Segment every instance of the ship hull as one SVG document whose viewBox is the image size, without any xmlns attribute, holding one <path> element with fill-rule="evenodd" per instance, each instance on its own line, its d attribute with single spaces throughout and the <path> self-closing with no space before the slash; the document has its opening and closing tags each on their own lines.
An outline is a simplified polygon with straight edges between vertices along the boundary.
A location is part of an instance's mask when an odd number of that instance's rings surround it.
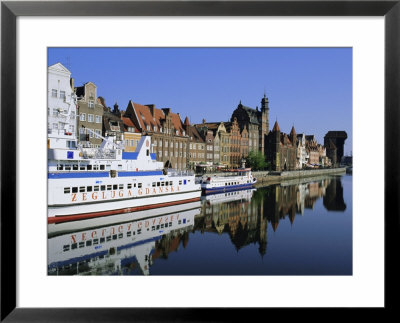
<svg viewBox="0 0 400 323">
<path fill-rule="evenodd" d="M 235 185 L 228 186 L 214 187 L 203 187 L 202 190 L 203 194 L 209 195 L 207 194 L 213 194 L 227 192 L 231 191 L 242 190 L 252 188 L 254 187 L 254 183 L 248 183 L 250 184 L 245 183 L 247 184 Z"/>
<path fill-rule="evenodd" d="M 190 191 L 158 196 L 144 197 L 138 197 L 129 199 L 112 201 L 65 206 L 48 206 L 48 224 L 54 224 L 73 221 L 79 221 L 87 219 L 100 218 L 114 215 L 147 210 L 194 202 L 200 200 L 201 192 L 200 190 Z"/>
</svg>

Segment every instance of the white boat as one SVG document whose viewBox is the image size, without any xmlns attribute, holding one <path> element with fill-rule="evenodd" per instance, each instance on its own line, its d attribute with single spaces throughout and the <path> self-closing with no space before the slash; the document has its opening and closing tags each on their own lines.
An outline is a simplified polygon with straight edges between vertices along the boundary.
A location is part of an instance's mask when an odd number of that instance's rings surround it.
<svg viewBox="0 0 400 323">
<path fill-rule="evenodd" d="M 200 200 L 201 192 L 201 186 L 195 183 L 194 174 L 188 171 L 168 170 L 163 169 L 163 163 L 156 160 L 156 154 L 151 152 L 151 136 L 143 136 L 140 141 L 135 152 L 123 152 L 122 147 L 103 137 L 103 143 L 101 147 L 93 158 L 86 157 L 83 150 L 78 149 L 75 140 L 64 140 L 64 144 L 60 144 L 64 138 L 49 138 L 57 143 L 49 142 L 48 159 L 48 224 L 80 220 L 130 212 L 140 211 L 192 202 Z"/>
<path fill-rule="evenodd" d="M 236 190 L 247 189 L 252 187 L 256 184 L 257 180 L 252 174 L 250 168 L 237 168 L 239 169 L 231 170 L 226 173 L 218 175 L 203 176 L 199 182 L 201 186 L 203 194 L 219 193 Z"/>
<path fill-rule="evenodd" d="M 212 194 L 204 196 L 201 197 L 201 201 L 207 205 L 215 205 L 223 203 L 228 203 L 234 201 L 251 201 L 253 194 L 256 190 L 255 188 L 250 188 L 252 189 L 246 189 L 226 192 L 224 193 L 220 193 Z"/>
<path fill-rule="evenodd" d="M 145 214 L 132 213 L 126 214 L 129 221 L 118 222 L 118 215 L 109 217 L 117 221 L 105 226 L 99 226 L 95 219 L 86 220 L 88 225 L 92 223 L 92 227 L 70 231 L 69 223 L 58 224 L 66 230 L 63 234 L 59 232 L 48 240 L 48 271 L 50 275 L 92 274 L 96 275 L 103 274 L 123 274 L 125 270 L 129 270 L 133 267 L 138 268 L 142 274 L 148 275 L 153 261 L 153 254 L 156 248 L 156 242 L 162 239 L 165 234 L 173 237 L 181 235 L 193 228 L 195 216 L 201 212 L 201 203 L 198 201 L 193 203 L 176 206 L 154 210 Z"/>
</svg>

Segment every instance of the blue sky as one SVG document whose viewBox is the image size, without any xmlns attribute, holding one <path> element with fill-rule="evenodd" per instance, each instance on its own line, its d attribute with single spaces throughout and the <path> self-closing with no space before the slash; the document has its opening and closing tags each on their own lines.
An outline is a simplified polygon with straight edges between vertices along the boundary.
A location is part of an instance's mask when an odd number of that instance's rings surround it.
<svg viewBox="0 0 400 323">
<path fill-rule="evenodd" d="M 192 123 L 201 123 L 203 117 L 207 121 L 228 121 L 241 99 L 242 104 L 253 108 L 260 107 L 260 102 L 265 92 L 269 99 L 270 113 L 270 129 L 277 119 L 282 131 L 289 133 L 293 124 L 297 133 L 314 134 L 319 143 L 323 143 L 323 137 L 330 130 L 345 130 L 348 135 L 345 146 L 345 154 L 352 153 L 352 48 L 347 48 L 48 48 L 48 64 L 62 63 L 70 70 L 77 86 L 90 81 L 98 86 L 98 95 L 104 97 L 108 106 L 113 106 L 116 101 L 121 109 L 125 110 L 129 100 L 142 104 L 155 104 L 157 108 L 170 107 L 173 112 L 179 112 L 184 120 L 187 115 Z"/>
</svg>

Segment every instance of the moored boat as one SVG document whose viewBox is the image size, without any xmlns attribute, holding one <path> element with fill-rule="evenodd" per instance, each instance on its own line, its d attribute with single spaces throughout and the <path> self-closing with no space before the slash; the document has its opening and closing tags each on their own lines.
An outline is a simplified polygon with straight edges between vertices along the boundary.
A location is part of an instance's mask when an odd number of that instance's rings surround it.
<svg viewBox="0 0 400 323">
<path fill-rule="evenodd" d="M 250 168 L 239 168 L 217 175 L 207 176 L 203 176 L 199 182 L 201 186 L 203 194 L 207 194 L 218 193 L 236 190 L 247 189 L 252 187 L 256 184 L 257 180 L 252 174 Z"/>
</svg>

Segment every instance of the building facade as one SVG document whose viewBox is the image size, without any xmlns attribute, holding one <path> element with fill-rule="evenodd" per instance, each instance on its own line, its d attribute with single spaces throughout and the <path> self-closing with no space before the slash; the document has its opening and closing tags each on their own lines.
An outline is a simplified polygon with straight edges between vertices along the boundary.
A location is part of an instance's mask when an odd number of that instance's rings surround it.
<svg viewBox="0 0 400 323">
<path fill-rule="evenodd" d="M 289 170 L 287 171 L 295 170 L 297 166 L 297 147 L 296 145 L 297 137 L 293 126 L 290 136 L 281 132 L 277 121 L 276 121 L 273 128 L 266 137 L 265 144 L 265 151 L 266 161 L 271 163 L 271 169 L 274 171 L 282 171 Z M 293 142 L 289 139 L 292 138 Z"/>
<path fill-rule="evenodd" d="M 95 135 L 96 134 L 101 136 L 103 131 L 103 119 L 104 109 L 103 105 L 99 103 L 97 96 L 97 86 L 91 82 L 87 82 L 82 86 L 74 88 L 78 101 L 78 111 L 79 113 L 77 134 L 80 142 L 84 147 L 97 148 L 102 144 L 102 138 Z"/>
<path fill-rule="evenodd" d="M 147 105 L 143 105 L 130 101 L 124 114 L 124 118 L 129 118 L 142 135 L 150 135 L 152 139 L 153 152 L 156 153 L 157 160 L 163 162 L 165 168 L 186 169 L 188 161 L 187 156 L 189 137 L 182 122 L 179 114 L 171 112 L 170 108 L 157 109 L 153 104 Z"/>
<path fill-rule="evenodd" d="M 76 137 L 76 107 L 77 103 L 76 96 L 73 90 L 73 79 L 71 79 L 71 72 L 64 66 L 60 63 L 58 63 L 48 67 L 48 92 L 47 96 L 48 114 L 47 122 L 48 134 L 48 148 L 73 148 L 71 147 L 60 147 L 61 143 L 65 142 L 58 139 L 72 139 L 68 141 L 71 146 Z"/>
</svg>

